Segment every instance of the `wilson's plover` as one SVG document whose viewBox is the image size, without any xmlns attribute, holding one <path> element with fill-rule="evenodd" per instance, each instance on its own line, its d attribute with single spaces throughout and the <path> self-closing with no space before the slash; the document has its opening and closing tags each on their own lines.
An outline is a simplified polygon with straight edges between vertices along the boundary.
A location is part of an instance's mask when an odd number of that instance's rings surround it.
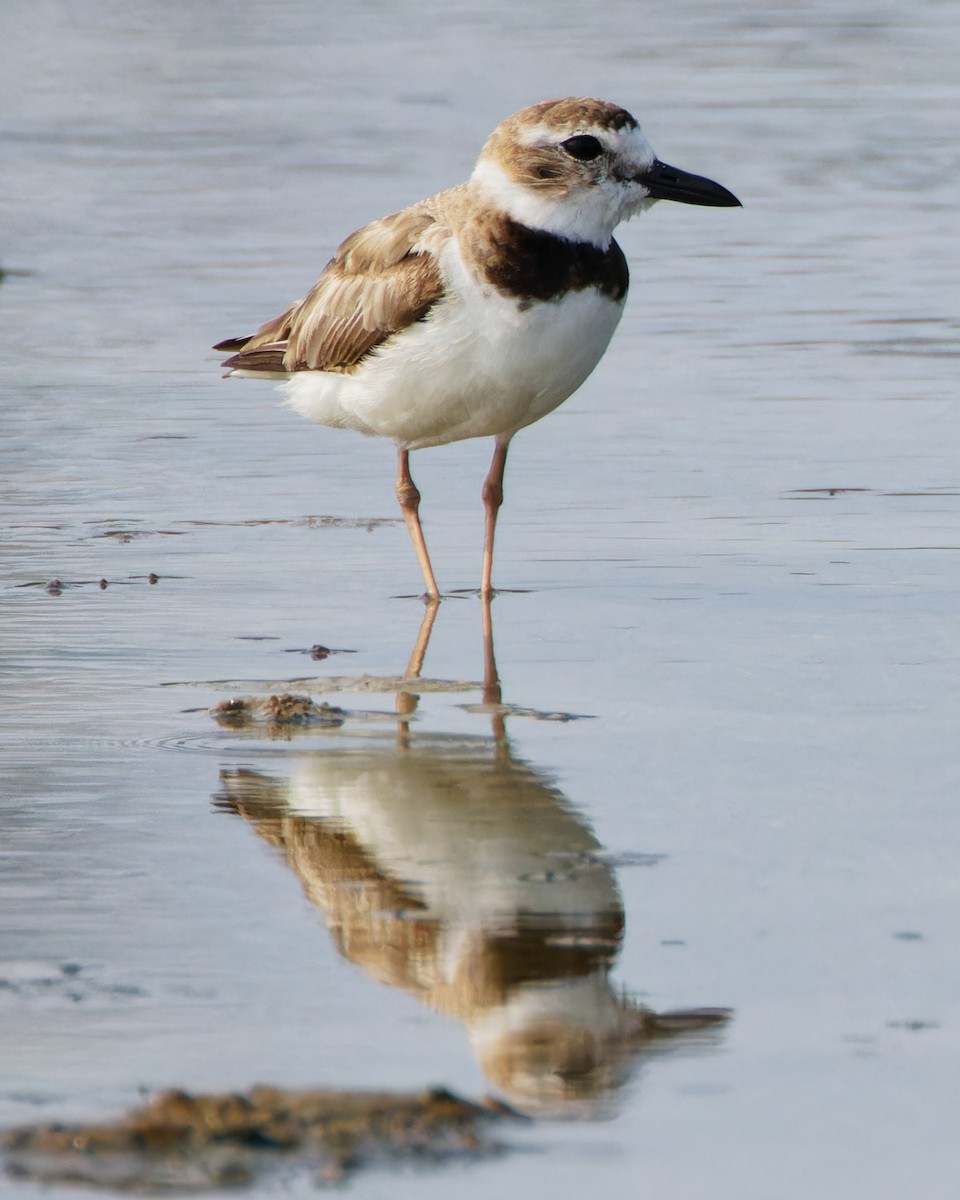
<svg viewBox="0 0 960 1200">
<path fill-rule="evenodd" d="M 430 600 L 440 597 L 418 517 L 420 496 L 409 472 L 409 451 L 487 435 L 495 439 L 494 457 L 482 491 L 486 515 L 481 592 L 490 595 L 494 536 L 508 446 L 515 432 L 550 413 L 579 387 L 599 361 L 620 318 L 628 286 L 628 265 L 612 235 L 617 225 L 662 199 L 709 206 L 739 206 L 739 200 L 719 184 L 661 163 L 630 113 L 609 102 L 583 97 L 538 102 L 506 119 L 490 134 L 469 180 L 359 229 L 343 242 L 309 294 L 250 336 L 222 341 L 214 348 L 234 352 L 223 365 L 234 375 L 283 380 L 288 406 L 317 423 L 392 438 L 398 449 L 397 496 L 417 554 Z"/>
</svg>

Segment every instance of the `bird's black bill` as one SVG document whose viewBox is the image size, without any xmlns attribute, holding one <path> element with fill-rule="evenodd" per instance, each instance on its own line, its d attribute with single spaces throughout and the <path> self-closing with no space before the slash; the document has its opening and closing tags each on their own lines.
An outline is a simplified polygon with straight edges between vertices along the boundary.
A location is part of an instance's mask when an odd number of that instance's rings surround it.
<svg viewBox="0 0 960 1200">
<path fill-rule="evenodd" d="M 725 207 L 742 206 L 738 198 L 721 185 L 709 179 L 689 173 L 656 160 L 651 167 L 640 175 L 639 181 L 648 189 L 651 199 L 661 199 L 696 205 Z"/>
</svg>

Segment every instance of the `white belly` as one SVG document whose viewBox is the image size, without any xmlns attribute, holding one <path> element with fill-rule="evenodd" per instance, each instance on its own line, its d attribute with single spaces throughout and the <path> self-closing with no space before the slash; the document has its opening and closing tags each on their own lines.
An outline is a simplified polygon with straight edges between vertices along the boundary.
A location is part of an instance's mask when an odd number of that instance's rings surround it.
<svg viewBox="0 0 960 1200">
<path fill-rule="evenodd" d="M 389 437 L 409 450 L 488 435 L 505 438 L 550 412 L 579 387 L 599 361 L 619 321 L 623 305 L 591 289 L 567 294 L 558 301 L 535 302 L 526 307 L 493 291 L 484 292 L 461 276 L 457 288 L 422 321 L 415 323 L 370 353 L 351 376 L 313 370 L 294 374 L 283 386 L 289 406 L 317 423 Z"/>
</svg>

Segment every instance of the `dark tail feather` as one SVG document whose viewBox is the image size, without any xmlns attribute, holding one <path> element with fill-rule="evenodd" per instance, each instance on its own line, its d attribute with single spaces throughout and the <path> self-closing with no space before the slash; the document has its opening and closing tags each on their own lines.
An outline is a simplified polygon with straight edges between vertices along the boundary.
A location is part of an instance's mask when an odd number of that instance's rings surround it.
<svg viewBox="0 0 960 1200">
<path fill-rule="evenodd" d="M 239 351 L 251 340 L 252 334 L 245 337 L 227 339 L 215 344 L 212 348 L 219 351 Z"/>
<path fill-rule="evenodd" d="M 239 369 L 247 371 L 285 374 L 287 370 L 284 363 L 285 344 L 280 346 L 268 346 L 259 347 L 249 351 L 241 351 L 224 361 L 221 365 L 229 369 Z M 228 349 L 232 348 L 228 343 L 215 348 Z"/>
</svg>

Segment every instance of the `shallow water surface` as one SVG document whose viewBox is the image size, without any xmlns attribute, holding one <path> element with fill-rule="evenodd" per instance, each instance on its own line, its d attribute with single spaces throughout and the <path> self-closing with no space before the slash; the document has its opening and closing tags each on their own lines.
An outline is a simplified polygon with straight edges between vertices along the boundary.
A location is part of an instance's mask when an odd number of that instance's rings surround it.
<svg viewBox="0 0 960 1200">
<path fill-rule="evenodd" d="M 957 466 L 956 147 L 958 11 L 942 2 L 720 6 L 692 0 L 666 7 L 545 5 L 357 5 L 333 15 L 307 3 L 148 4 L 35 5 L 6 30 L 0 64 L 3 488 L 0 936 L 0 1127 L 118 1115 L 155 1088 L 342 1087 L 494 1094 L 539 1118 L 513 1137 L 523 1152 L 473 1164 L 357 1176 L 357 1195 L 578 1194 L 638 1187 L 686 1200 L 844 1198 L 956 1197 L 960 1174 L 951 1103 L 958 1071 L 957 702 L 960 476 Z M 743 212 L 661 205 L 620 232 L 633 280 L 624 321 L 603 363 L 577 396 L 513 444 L 498 544 L 493 620 L 502 696 L 495 696 L 479 600 L 465 591 L 442 603 L 417 686 L 399 687 L 423 617 L 416 563 L 394 505 L 391 447 L 304 424 L 263 384 L 221 379 L 211 342 L 248 331 L 309 288 L 332 249 L 354 226 L 464 177 L 490 128 L 523 103 L 565 93 L 603 94 L 635 111 L 664 160 L 718 179 L 745 200 Z M 487 445 L 464 444 L 413 456 L 434 564 L 444 590 L 477 586 Z M 290 691 L 344 710 L 321 728 L 215 721 L 213 705 Z M 730 1019 L 657 1028 L 650 1014 L 731 1009 Z M 5 1181 L 3 1196 L 36 1196 L 29 1181 Z"/>
</svg>

